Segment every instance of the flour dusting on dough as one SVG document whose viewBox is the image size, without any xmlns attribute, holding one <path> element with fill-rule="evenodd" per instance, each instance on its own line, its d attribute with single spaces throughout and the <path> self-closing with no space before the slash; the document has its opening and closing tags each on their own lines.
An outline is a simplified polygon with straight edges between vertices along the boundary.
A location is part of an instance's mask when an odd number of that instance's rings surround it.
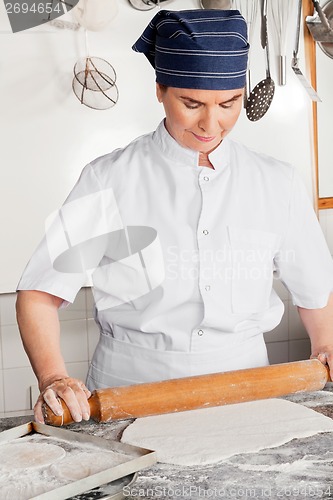
<svg viewBox="0 0 333 500">
<path fill-rule="evenodd" d="M 237 454 L 258 452 L 263 449 L 279 446 L 295 438 L 300 438 L 310 436 L 319 432 L 333 432 L 333 420 L 301 405 L 280 399 L 270 399 L 176 413 L 142 418 L 138 419 L 126 428 L 122 437 L 122 442 L 156 451 L 159 462 L 183 465 L 202 465 L 215 463 Z"/>
</svg>

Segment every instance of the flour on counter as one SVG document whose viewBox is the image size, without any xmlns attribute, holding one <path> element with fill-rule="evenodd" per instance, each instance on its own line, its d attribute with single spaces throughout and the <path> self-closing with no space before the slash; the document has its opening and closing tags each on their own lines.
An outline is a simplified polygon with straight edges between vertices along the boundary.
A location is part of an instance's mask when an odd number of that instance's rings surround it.
<svg viewBox="0 0 333 500">
<path fill-rule="evenodd" d="M 237 454 L 257 452 L 263 449 L 279 446 L 295 438 L 300 438 L 310 436 L 320 432 L 333 432 L 333 420 L 301 405 L 281 399 L 270 399 L 243 403 L 142 418 L 138 419 L 126 428 L 121 439 L 122 442 L 156 451 L 159 462 L 183 465 L 202 465 L 215 463 Z"/>
</svg>

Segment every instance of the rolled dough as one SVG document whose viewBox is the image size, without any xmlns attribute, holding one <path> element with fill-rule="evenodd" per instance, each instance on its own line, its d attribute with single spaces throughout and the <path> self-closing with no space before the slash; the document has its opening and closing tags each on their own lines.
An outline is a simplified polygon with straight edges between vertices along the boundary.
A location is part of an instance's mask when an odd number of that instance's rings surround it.
<svg viewBox="0 0 333 500">
<path fill-rule="evenodd" d="M 66 453 L 64 449 L 59 446 L 51 444 L 25 442 L 23 443 L 9 443 L 0 445 L 0 463 L 2 468 L 9 469 L 15 469 L 19 468 L 21 469 L 46 467 L 65 457 Z"/>
<path fill-rule="evenodd" d="M 138 419 L 126 428 L 121 439 L 122 442 L 156 451 L 158 461 L 166 463 L 184 465 L 213 464 L 236 454 L 257 452 L 265 448 L 275 447 L 283 444 L 295 438 L 307 437 L 320 432 L 333 432 L 333 420 L 301 405 L 280 399 L 269 399 L 230 405 L 148 417 Z"/>
</svg>

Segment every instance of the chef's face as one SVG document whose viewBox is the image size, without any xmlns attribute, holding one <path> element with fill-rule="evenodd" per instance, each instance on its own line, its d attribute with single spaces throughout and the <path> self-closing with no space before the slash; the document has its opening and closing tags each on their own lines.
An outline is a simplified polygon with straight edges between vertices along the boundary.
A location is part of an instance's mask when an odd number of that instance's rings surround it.
<svg viewBox="0 0 333 500">
<path fill-rule="evenodd" d="M 199 152 L 208 153 L 215 149 L 224 137 L 228 134 L 235 124 L 242 108 L 243 96 L 244 89 L 228 90 L 212 90 L 184 89 L 171 87 L 167 87 L 156 84 L 156 91 L 158 100 L 163 104 L 166 116 L 166 127 L 171 136 L 181 145 Z"/>
</svg>

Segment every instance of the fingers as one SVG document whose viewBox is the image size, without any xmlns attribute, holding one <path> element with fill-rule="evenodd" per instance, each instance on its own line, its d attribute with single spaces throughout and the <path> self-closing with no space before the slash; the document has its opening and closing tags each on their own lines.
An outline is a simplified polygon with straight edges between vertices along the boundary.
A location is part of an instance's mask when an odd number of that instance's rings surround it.
<svg viewBox="0 0 333 500">
<path fill-rule="evenodd" d="M 43 398 L 41 394 L 38 398 L 36 403 L 34 407 L 34 418 L 37 423 L 45 424 L 44 423 L 44 419 L 42 411 Z"/>
<path fill-rule="evenodd" d="M 310 359 L 317 359 L 323 364 L 328 366 L 330 370 L 330 377 L 332 382 L 333 380 L 333 352 L 329 351 L 327 352 L 319 352 L 310 356 Z"/>
<path fill-rule="evenodd" d="M 331 352 L 327 353 L 325 353 L 326 359 L 326 363 L 329 367 L 330 371 L 330 378 L 332 382 L 333 380 L 333 353 Z"/>
<path fill-rule="evenodd" d="M 90 409 L 88 399 L 91 394 L 82 381 L 68 377 L 53 382 L 44 389 L 38 399 L 34 409 L 35 417 L 36 421 L 43 423 L 44 419 L 42 413 L 42 404 L 45 401 L 55 415 L 62 415 L 63 411 L 60 399 L 64 401 L 70 412 L 74 421 L 79 422 L 83 420 L 89 420 L 90 416 Z"/>
</svg>

